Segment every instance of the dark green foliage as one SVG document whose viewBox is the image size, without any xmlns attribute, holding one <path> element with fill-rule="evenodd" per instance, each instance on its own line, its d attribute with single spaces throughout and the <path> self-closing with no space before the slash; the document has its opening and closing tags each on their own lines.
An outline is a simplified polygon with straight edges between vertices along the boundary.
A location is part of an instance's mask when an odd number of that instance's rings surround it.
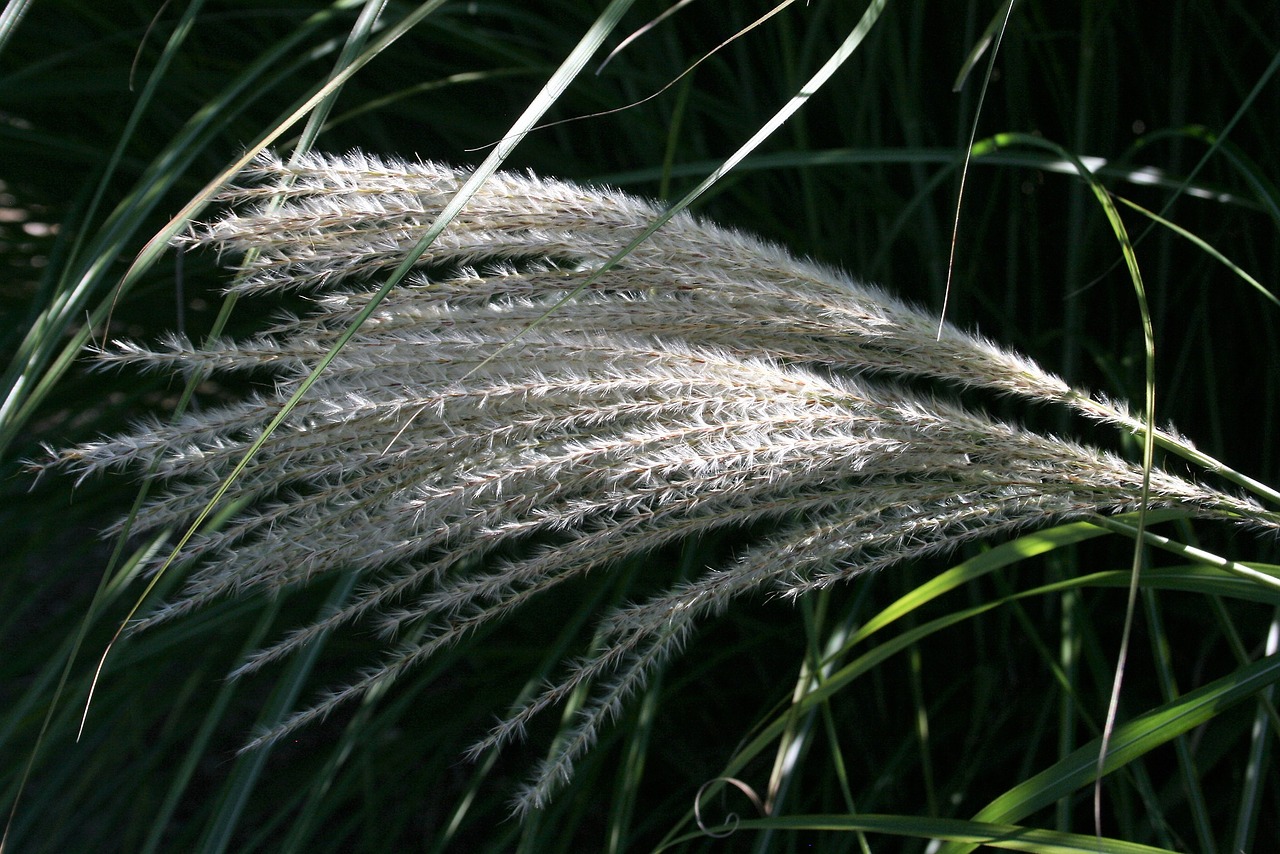
<svg viewBox="0 0 1280 854">
<path fill-rule="evenodd" d="M 11 33 L 0 32 L 0 326 L 10 405 L 0 412 L 0 805 L 7 814 L 25 778 L 4 851 L 642 851 L 696 830 L 691 809 L 702 785 L 732 775 L 765 796 L 780 737 L 804 745 L 778 799 L 777 816 L 884 814 L 904 838 L 868 834 L 870 850 L 922 850 L 941 825 L 911 837 L 912 818 L 967 819 L 1097 737 L 1107 710 L 1133 543 L 1086 524 L 893 572 L 800 601 L 748 601 L 709 625 L 591 753 L 552 807 L 516 822 L 507 801 L 558 730 L 554 712 L 540 717 L 526 743 L 472 765 L 461 755 L 561 654 L 586 651 L 599 607 L 641 598 L 749 543 L 752 532 L 670 548 L 637 565 L 591 576 L 402 679 L 373 703 L 340 712 L 263 754 L 235 754 L 279 701 L 288 712 L 368 659 L 382 641 L 355 631 L 335 638 L 314 657 L 228 684 L 223 677 L 246 650 L 316 616 L 345 578 L 279 598 L 219 603 L 115 645 L 104 667 L 80 742 L 75 736 L 98 659 L 146 584 L 130 577 L 137 548 L 96 538 L 138 495 L 134 478 L 31 480 L 23 461 L 176 408 L 185 395 L 176 380 L 89 370 L 72 356 L 92 337 L 149 340 L 180 326 L 196 339 L 218 326 L 226 278 L 208 255 L 168 253 L 126 275 L 132 262 L 175 213 L 330 75 L 361 8 L 356 3 L 177 3 L 36 1 Z M 1162 214 L 1222 253 L 1272 291 L 1280 290 L 1278 11 L 1244 3 L 1178 3 L 1157 17 L 1131 4 L 1024 2 L 1015 5 L 978 126 L 979 141 L 1004 132 L 1037 134 L 1086 159 L 1117 194 Z M 959 94 L 950 87 L 998 4 L 924 4 L 890 1 L 860 50 L 791 121 L 694 205 L 698 212 L 775 240 L 937 311 L 942 305 L 959 167 L 986 65 L 985 55 Z M 675 201 L 739 147 L 833 52 L 864 12 L 862 3 L 798 2 L 726 47 L 656 98 L 601 116 L 653 94 L 772 4 L 696 2 L 638 37 L 597 74 L 579 76 L 542 120 L 578 119 L 529 133 L 504 165 Z M 1140 403 L 1144 395 L 1144 348 L 1137 304 L 1113 231 L 1088 188 L 1039 149 L 1006 146 L 970 166 L 947 318 L 1027 354 L 1076 385 Z M 478 164 L 583 36 L 603 2 L 446 2 L 344 84 L 315 146 Z M 1189 240 L 1121 207 L 1137 249 L 1154 322 L 1157 421 L 1174 423 L 1206 452 L 1264 483 L 1280 483 L 1271 426 L 1276 422 L 1275 303 Z M 1210 720 L 1103 778 L 1103 835 L 1171 850 L 1260 850 L 1280 832 L 1275 708 L 1234 695 Z M 1159 731 L 1144 714 L 1261 659 L 1280 598 L 1272 589 L 1152 548 L 1118 720 Z M 854 827 L 812 821 L 803 829 L 741 830 L 728 841 L 694 836 L 676 850 L 862 850 Z M 1085 780 L 1024 813 L 988 809 L 980 819 L 1092 836 L 1092 786 Z M 1275 561 L 1273 544 L 1225 527 L 1174 522 L 1158 533 L 1231 559 Z M 830 672 L 849 674 L 827 700 L 787 713 L 802 666 L 815 650 L 839 652 Z M 1070 430 L 1139 458 L 1135 441 L 1045 411 L 1041 428 Z M 233 306 L 226 331 L 247 335 L 280 308 L 258 297 Z M 704 797 L 703 817 L 758 816 L 735 788 Z M 91 619 L 27 778 L 23 773 L 86 613 Z M 613 31 L 599 57 L 671 4 L 639 2 Z M 205 407 L 245 390 L 220 379 L 198 389 Z M 953 566 L 957 585 L 933 600 L 927 585 Z M 391 26 L 418 7 L 390 2 L 382 17 Z M 177 584 L 176 571 L 146 595 L 153 603 Z M 1006 402 L 976 394 L 971 402 L 1000 414 Z M 873 624 L 905 596 L 902 620 Z M 300 122 L 275 144 L 282 152 L 303 130 Z"/>
</svg>

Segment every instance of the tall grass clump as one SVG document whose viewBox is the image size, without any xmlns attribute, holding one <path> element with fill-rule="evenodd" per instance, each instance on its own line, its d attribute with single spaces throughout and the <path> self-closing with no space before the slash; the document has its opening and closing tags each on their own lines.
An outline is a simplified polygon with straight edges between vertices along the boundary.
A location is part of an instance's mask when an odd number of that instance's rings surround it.
<svg viewBox="0 0 1280 854">
<path fill-rule="evenodd" d="M 0 764 L 8 850 L 197 851 L 960 850 L 1109 851 L 1249 850 L 1279 832 L 1273 687 L 1280 674 L 1280 571 L 1266 560 L 1280 519 L 1270 435 L 1279 217 L 1268 122 L 1279 62 L 1265 22 L 1192 3 L 1158 21 L 1095 3 L 1070 11 L 1020 3 L 933 10 L 890 2 L 672 5 L 340 2 L 249 12 L 191 3 L 151 19 L 12 2 L 0 23 L 0 148 L 34 168 L 0 170 L 7 357 L 0 425 L 11 548 L 0 584 Z M 52 92 L 93 107 L 71 122 Z"/>
<path fill-rule="evenodd" d="M 250 672 L 350 621 L 367 620 L 389 641 L 424 626 L 356 680 L 260 738 L 277 739 L 563 582 L 686 538 L 769 520 L 780 528 L 728 561 L 649 600 L 608 613 L 598 630 L 596 651 L 503 721 L 474 751 L 507 742 L 538 711 L 564 701 L 581 685 L 599 685 L 520 801 L 521 809 L 542 805 L 623 702 L 685 641 L 698 616 L 720 612 L 736 597 L 763 587 L 793 595 L 987 536 L 1140 506 L 1145 473 L 1117 456 L 991 419 L 901 385 L 906 377 L 931 377 L 1050 403 L 1088 400 L 1025 359 L 945 326 L 884 294 L 753 239 L 681 216 L 609 267 L 603 268 L 659 211 L 625 194 L 501 173 L 487 182 L 420 260 L 441 274 L 418 277 L 387 295 L 222 497 L 242 508 L 216 531 L 196 534 L 175 558 L 196 565 L 182 592 L 137 624 L 139 628 L 176 618 L 219 596 L 281 589 L 349 569 L 360 573 L 358 592 L 339 609 L 251 657 L 237 672 Z M 266 180 L 229 190 L 223 200 L 261 204 L 193 229 L 182 240 L 246 258 L 233 292 L 317 291 L 315 313 L 281 318 L 261 337 L 195 345 L 175 337 L 156 350 L 125 342 L 100 352 L 99 360 L 198 375 L 238 370 L 270 376 L 270 392 L 56 454 L 53 460 L 83 476 L 127 466 L 172 484 L 127 518 L 136 532 L 184 528 L 218 497 L 226 480 L 372 293 L 357 284 L 395 266 L 461 185 L 466 175 L 431 163 L 412 165 L 359 155 L 303 158 L 294 167 L 264 156 L 249 175 Z M 1273 529 L 1280 519 L 1250 502 L 1155 471 L 1147 504 Z M 497 551 L 508 553 L 483 572 L 476 563 Z"/>
</svg>

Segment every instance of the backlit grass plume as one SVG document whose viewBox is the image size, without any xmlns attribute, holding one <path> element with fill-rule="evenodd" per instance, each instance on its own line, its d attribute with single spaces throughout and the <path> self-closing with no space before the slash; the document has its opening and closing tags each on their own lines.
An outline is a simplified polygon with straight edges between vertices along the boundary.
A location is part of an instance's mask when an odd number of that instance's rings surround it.
<svg viewBox="0 0 1280 854">
<path fill-rule="evenodd" d="M 507 717 L 476 749 L 504 744 L 540 712 L 588 685 L 591 697 L 520 799 L 523 808 L 541 805 L 628 697 L 687 639 L 696 622 L 752 590 L 795 594 L 987 537 L 1139 505 L 1143 471 L 1112 454 L 1002 422 L 908 389 L 913 378 L 1068 406 L 1092 418 L 1133 425 L 1123 410 L 1070 388 L 1030 361 L 937 321 L 878 291 L 747 236 L 680 215 L 604 273 L 599 269 L 661 212 L 656 206 L 616 192 L 502 173 L 486 183 L 422 259 L 423 273 L 389 293 L 228 493 L 244 507 L 221 528 L 194 536 L 181 555 L 193 568 L 181 593 L 141 622 L 142 627 L 178 617 L 218 597 L 297 586 L 337 570 L 358 569 L 364 584 L 339 612 L 280 639 L 237 670 L 250 672 L 345 624 L 370 625 L 388 638 L 385 656 L 362 675 L 259 739 L 268 741 L 327 712 L 568 580 L 690 537 L 749 525 L 771 532 L 743 544 L 734 557 L 657 596 L 602 616 L 596 653 L 568 664 L 557 682 Z M 116 466 L 148 471 L 166 484 L 140 511 L 133 530 L 182 528 L 200 512 L 276 413 L 450 199 L 467 175 L 435 164 L 410 164 L 355 156 L 311 156 L 295 168 L 264 156 L 224 198 L 233 211 L 179 239 L 244 261 L 233 289 L 247 294 L 302 289 L 314 299 L 314 312 L 278 321 L 256 338 L 197 346 L 174 337 L 153 348 L 123 342 L 99 354 L 103 362 L 190 373 L 248 371 L 270 381 L 248 399 L 61 453 L 54 462 L 84 475 Z M 1249 501 L 1155 470 L 1150 503 L 1273 528 L 1277 520 Z"/>
</svg>

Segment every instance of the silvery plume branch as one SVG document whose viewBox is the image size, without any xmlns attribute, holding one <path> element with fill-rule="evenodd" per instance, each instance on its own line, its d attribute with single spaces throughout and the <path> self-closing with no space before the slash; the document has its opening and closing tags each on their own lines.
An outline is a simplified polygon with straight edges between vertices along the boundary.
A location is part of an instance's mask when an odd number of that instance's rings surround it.
<svg viewBox="0 0 1280 854">
<path fill-rule="evenodd" d="M 592 697 L 517 801 L 522 810 L 544 804 L 606 722 L 687 639 L 699 621 L 752 590 L 771 589 L 792 596 L 983 538 L 1139 506 L 1144 472 L 1113 454 L 999 421 L 908 388 L 917 377 L 1071 407 L 1091 417 L 1129 425 L 1124 409 L 1073 389 L 1027 359 L 937 321 L 886 294 L 742 234 L 679 215 L 613 267 L 600 269 L 658 214 L 656 206 L 621 193 L 501 173 L 488 182 L 421 259 L 422 274 L 390 292 L 231 487 L 244 508 L 222 527 L 194 535 L 179 556 L 192 567 L 182 591 L 134 628 L 174 619 L 218 598 L 283 590 L 339 569 L 358 569 L 364 584 L 338 611 L 259 650 L 235 672 L 250 673 L 349 623 L 371 627 L 388 638 L 385 655 L 352 681 L 254 741 L 267 742 L 327 713 L 569 580 L 688 538 L 768 522 L 767 531 L 729 561 L 646 601 L 602 616 L 598 652 L 567 664 L 561 680 L 508 715 L 476 748 L 504 745 L 536 715 L 586 686 Z M 54 454 L 49 463 L 85 476 L 117 466 L 147 472 L 165 484 L 136 514 L 134 531 L 184 526 L 206 506 L 291 395 L 466 178 L 464 172 L 429 163 L 408 164 L 355 154 L 343 158 L 312 155 L 296 167 L 263 156 L 224 197 L 231 211 L 179 238 L 181 246 L 210 245 L 242 262 L 233 289 L 251 294 L 288 289 L 314 292 L 313 312 L 280 318 L 254 338 L 196 345 L 172 336 L 151 347 L 124 342 L 96 354 L 102 363 L 194 374 L 245 371 L 265 381 L 246 399 Z M 1249 500 L 1157 470 L 1151 473 L 1150 505 L 1272 529 L 1278 517 Z M 1170 446 L 1190 448 L 1183 438 L 1163 433 Z"/>
</svg>

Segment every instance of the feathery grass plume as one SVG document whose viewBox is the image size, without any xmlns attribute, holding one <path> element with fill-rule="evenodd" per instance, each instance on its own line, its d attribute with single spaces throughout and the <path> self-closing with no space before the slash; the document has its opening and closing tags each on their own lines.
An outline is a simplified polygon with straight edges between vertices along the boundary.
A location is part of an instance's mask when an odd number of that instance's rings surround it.
<svg viewBox="0 0 1280 854">
<path fill-rule="evenodd" d="M 750 237 L 680 215 L 605 273 L 598 270 L 659 212 L 653 205 L 616 192 L 503 173 L 487 183 L 421 260 L 427 272 L 391 293 L 231 488 L 245 508 L 223 528 L 192 537 L 180 556 L 194 566 L 181 593 L 139 624 L 169 621 L 218 597 L 298 585 L 334 569 L 357 568 L 365 578 L 359 594 L 333 615 L 289 634 L 243 663 L 237 674 L 260 668 L 346 623 L 370 624 L 388 638 L 387 654 L 355 680 L 253 742 L 273 740 L 408 669 L 564 581 L 679 540 L 732 526 L 771 521 L 772 531 L 732 560 L 653 598 L 604 616 L 599 653 L 568 664 L 562 679 L 509 715 L 476 749 L 499 745 L 518 735 L 532 717 L 589 684 L 592 698 L 518 800 L 520 809 L 542 806 L 621 704 L 687 639 L 696 622 L 742 594 L 767 587 L 793 595 L 984 537 L 1137 506 L 1143 472 L 1115 455 L 1001 422 L 907 389 L 901 381 L 914 376 L 1069 406 L 1091 417 L 1126 422 L 1123 410 L 1075 390 L 1023 357 L 945 325 L 872 288 Z M 281 319 L 256 338 L 197 346 L 174 336 L 151 348 L 124 342 L 97 354 L 101 362 L 175 371 L 251 371 L 274 382 L 246 400 L 56 454 L 52 463 L 84 476 L 113 466 L 149 470 L 168 485 L 137 514 L 135 531 L 180 526 L 195 518 L 282 405 L 465 179 L 465 173 L 430 163 L 409 164 L 356 155 L 308 157 L 294 168 L 266 155 L 224 197 L 233 212 L 192 229 L 179 243 L 250 258 L 233 288 L 243 292 L 318 290 L 312 314 Z M 1278 518 L 1250 501 L 1156 470 L 1150 500 L 1195 515 L 1275 528 Z M 411 644 L 390 640 L 413 624 L 422 628 Z"/>
</svg>

